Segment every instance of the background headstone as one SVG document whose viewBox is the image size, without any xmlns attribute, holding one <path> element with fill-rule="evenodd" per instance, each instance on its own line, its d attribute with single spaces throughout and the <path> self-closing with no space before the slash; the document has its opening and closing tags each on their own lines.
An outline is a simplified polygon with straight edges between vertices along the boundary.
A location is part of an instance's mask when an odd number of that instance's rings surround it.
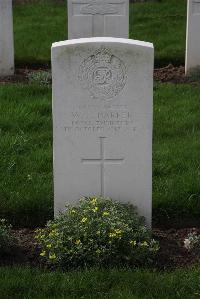
<svg viewBox="0 0 200 299">
<path fill-rule="evenodd" d="M 82 196 L 92 196 L 101 195 L 125 202 L 131 202 L 138 207 L 140 214 L 145 216 L 150 226 L 151 220 L 152 186 L 152 137 L 153 85 L 153 63 L 154 57 L 152 44 L 133 40 L 113 38 L 88 38 L 54 43 L 52 47 L 53 103 L 54 151 L 54 195 L 55 213 L 64 209 L 66 203 L 75 202 Z"/>
<path fill-rule="evenodd" d="M 12 6 L 12 0 L 0 0 L 0 76 L 14 75 L 14 51 L 13 32 L 13 27 Z"/>
<path fill-rule="evenodd" d="M 128 38 L 129 36 L 129 0 L 68 0 L 68 39 L 72 39 L 90 37 L 101 37 L 106 36 Z"/>
<path fill-rule="evenodd" d="M 186 48 L 186 59 L 185 68 L 186 74 L 189 74 L 192 69 L 199 67 L 200 69 L 200 0 L 188 0 L 187 19 L 187 27 Z"/>
</svg>

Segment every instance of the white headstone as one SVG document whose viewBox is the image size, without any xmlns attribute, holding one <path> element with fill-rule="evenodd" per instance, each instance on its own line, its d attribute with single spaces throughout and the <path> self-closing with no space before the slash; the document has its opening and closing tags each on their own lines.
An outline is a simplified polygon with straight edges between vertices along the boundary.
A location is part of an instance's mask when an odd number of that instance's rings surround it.
<svg viewBox="0 0 200 299">
<path fill-rule="evenodd" d="M 100 195 L 124 202 L 130 202 L 137 206 L 141 215 L 145 216 L 150 226 L 151 220 L 152 184 L 152 133 L 153 67 L 154 53 L 152 44 L 133 40 L 104 37 L 106 38 L 95 38 L 72 40 L 54 43 L 52 49 L 53 95 L 54 161 L 54 193 L 55 213 L 64 209 L 66 203 L 76 202 L 80 197 Z"/>
<path fill-rule="evenodd" d="M 13 28 L 12 7 L 12 0 L 0 0 L 0 76 L 2 76 L 13 75 L 14 71 L 14 52 L 13 33 Z"/>
<path fill-rule="evenodd" d="M 96 37 L 111 36 L 113 37 L 128 38 L 129 34 L 129 0 L 68 0 L 68 39 L 82 38 L 89 37 Z"/>
<path fill-rule="evenodd" d="M 200 67 L 200 0 L 188 0 L 187 19 L 187 27 L 186 48 L 186 62 L 185 64 L 186 74 L 189 74 L 191 70 L 195 68 Z"/>
</svg>

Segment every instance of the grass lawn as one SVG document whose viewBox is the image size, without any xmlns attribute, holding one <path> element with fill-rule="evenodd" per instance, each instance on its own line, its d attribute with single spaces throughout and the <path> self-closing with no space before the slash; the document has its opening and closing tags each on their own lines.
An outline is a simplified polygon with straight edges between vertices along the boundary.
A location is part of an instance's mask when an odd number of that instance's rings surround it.
<svg viewBox="0 0 200 299">
<path fill-rule="evenodd" d="M 0 295 L 2 299 L 11 298 L 18 298 L 22 299 L 35 298 L 84 298 L 88 298 L 139 299 L 195 299 L 199 298 L 200 292 L 200 268 L 182 269 L 167 273 L 151 272 L 148 270 L 137 270 L 133 271 L 129 270 L 91 270 L 80 272 L 71 272 L 67 273 L 55 272 L 46 272 L 35 269 L 18 267 L 2 267 L 0 270 Z"/>
<path fill-rule="evenodd" d="M 185 48 L 186 20 L 186 0 L 163 0 L 159 2 L 130 4 L 130 38 L 153 42 L 155 46 L 155 62 L 156 66 L 166 65 L 170 63 L 177 64 L 184 64 Z M 17 66 L 41 64 L 43 65 L 50 64 L 50 47 L 53 42 L 67 39 L 67 16 L 66 1 L 58 2 L 51 0 L 39 0 L 34 4 L 14 5 L 14 26 L 15 48 L 15 57 Z"/>
<path fill-rule="evenodd" d="M 0 86 L 0 126 L 1 130 L 0 157 L 0 217 L 6 217 L 12 224 L 20 226 L 37 226 L 45 224 L 46 220 L 53 216 L 53 189 L 52 166 L 52 132 L 51 109 L 51 88 L 33 85 L 23 84 L 9 84 Z M 188 220 L 192 225 L 200 224 L 194 221 L 200 218 L 200 164 L 199 160 L 200 148 L 200 104 L 200 86 L 185 84 L 180 85 L 168 84 L 157 84 L 154 90 L 154 128 L 153 163 L 153 210 L 154 224 L 165 224 L 170 222 L 171 226 L 177 224 L 186 226 Z"/>
<path fill-rule="evenodd" d="M 0 218 L 6 216 L 12 223 L 24 226 L 35 225 L 40 225 L 53 215 L 52 166 L 52 137 L 51 114 L 51 90 L 43 87 L 23 85 L 8 85 L 0 87 L 0 111 L 1 109 L 0 120 L 1 135 L 0 152 L 1 152 L 0 161 Z"/>
</svg>

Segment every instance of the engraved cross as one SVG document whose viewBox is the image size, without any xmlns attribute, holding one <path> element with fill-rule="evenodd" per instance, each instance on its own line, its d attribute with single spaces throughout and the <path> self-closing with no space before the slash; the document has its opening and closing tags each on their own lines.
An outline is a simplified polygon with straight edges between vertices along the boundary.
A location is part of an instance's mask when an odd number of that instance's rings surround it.
<svg viewBox="0 0 200 299">
<path fill-rule="evenodd" d="M 82 163 L 92 164 L 96 164 L 100 165 L 100 176 L 101 192 L 101 196 L 105 197 L 105 165 L 108 164 L 121 164 L 124 160 L 124 158 L 112 159 L 114 158 L 105 158 L 105 138 L 107 137 L 100 137 L 100 158 L 94 159 L 82 159 Z"/>
<path fill-rule="evenodd" d="M 125 4 L 124 0 L 74 0 L 73 3 L 75 6 L 79 5 L 79 12 L 74 14 L 74 15 L 79 16 L 92 16 L 92 36 L 104 36 L 105 34 L 105 20 L 106 16 L 117 16 L 124 15 L 125 13 L 125 8 L 124 4 Z"/>
</svg>

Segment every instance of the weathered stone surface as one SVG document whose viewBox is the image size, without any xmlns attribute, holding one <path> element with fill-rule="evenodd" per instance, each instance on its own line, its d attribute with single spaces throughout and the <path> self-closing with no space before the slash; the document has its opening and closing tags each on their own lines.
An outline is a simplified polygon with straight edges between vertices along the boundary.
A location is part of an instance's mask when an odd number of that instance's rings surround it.
<svg viewBox="0 0 200 299">
<path fill-rule="evenodd" d="M 101 37 L 105 36 L 118 37 L 128 38 L 129 34 L 129 0 L 68 0 L 68 38 L 70 39 L 90 37 Z"/>
<path fill-rule="evenodd" d="M 53 103 L 54 151 L 54 171 L 55 213 L 63 209 L 66 203 L 75 202 L 82 196 L 88 196 L 101 195 L 125 202 L 131 202 L 138 207 L 140 214 L 145 216 L 150 226 L 151 220 L 152 184 L 152 137 L 153 85 L 153 44 L 132 40 L 113 38 L 90 38 L 54 43 L 52 47 Z"/>
<path fill-rule="evenodd" d="M 11 75 L 14 73 L 14 52 L 13 33 L 13 28 L 12 7 L 12 0 L 0 0 L 0 76 L 4 76 Z"/>
</svg>

